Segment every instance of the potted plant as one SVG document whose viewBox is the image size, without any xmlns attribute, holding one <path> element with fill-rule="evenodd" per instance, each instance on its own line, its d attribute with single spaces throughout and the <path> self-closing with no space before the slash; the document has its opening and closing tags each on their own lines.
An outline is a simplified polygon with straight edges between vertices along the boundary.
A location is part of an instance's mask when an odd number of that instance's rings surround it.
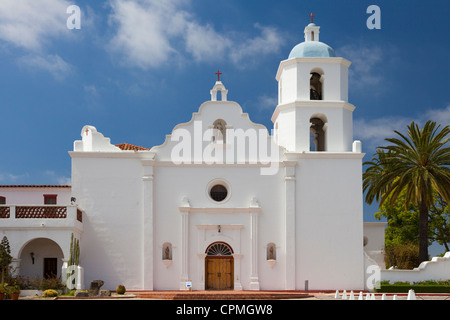
<svg viewBox="0 0 450 320">
<path fill-rule="evenodd" d="M 0 284 L 0 300 L 3 300 L 5 297 L 5 293 L 6 295 L 7 291 L 4 285 Z"/>
<path fill-rule="evenodd" d="M 11 286 L 8 287 L 9 294 L 11 298 L 11 300 L 18 300 L 21 292 L 19 287 L 16 283 L 15 285 Z"/>
<path fill-rule="evenodd" d="M 120 295 L 124 295 L 126 291 L 126 289 L 124 285 L 119 285 L 116 289 L 116 293 Z"/>
</svg>

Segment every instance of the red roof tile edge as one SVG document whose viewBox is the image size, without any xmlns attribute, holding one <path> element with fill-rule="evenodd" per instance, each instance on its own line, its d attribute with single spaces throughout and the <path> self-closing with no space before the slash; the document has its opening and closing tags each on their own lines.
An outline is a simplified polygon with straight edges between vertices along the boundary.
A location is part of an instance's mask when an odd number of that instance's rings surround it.
<svg viewBox="0 0 450 320">
<path fill-rule="evenodd" d="M 116 146 L 120 148 L 122 150 L 126 151 L 130 150 L 133 151 L 149 151 L 150 149 L 126 143 L 121 143 L 123 144 L 117 144 Z"/>
<path fill-rule="evenodd" d="M 0 188 L 71 188 L 71 186 L 69 185 L 0 185 Z"/>
</svg>

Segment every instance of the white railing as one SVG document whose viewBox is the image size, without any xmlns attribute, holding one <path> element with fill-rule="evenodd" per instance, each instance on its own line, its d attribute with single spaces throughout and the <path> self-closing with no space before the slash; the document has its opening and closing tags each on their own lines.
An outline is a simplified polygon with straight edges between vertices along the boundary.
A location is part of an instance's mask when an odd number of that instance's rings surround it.
<svg viewBox="0 0 450 320">
<path fill-rule="evenodd" d="M 0 205 L 0 229 L 7 228 L 19 228 L 23 227 L 27 228 L 34 227 L 76 227 L 82 230 L 82 211 L 77 206 L 71 205 L 67 206 L 49 205 Z"/>
</svg>

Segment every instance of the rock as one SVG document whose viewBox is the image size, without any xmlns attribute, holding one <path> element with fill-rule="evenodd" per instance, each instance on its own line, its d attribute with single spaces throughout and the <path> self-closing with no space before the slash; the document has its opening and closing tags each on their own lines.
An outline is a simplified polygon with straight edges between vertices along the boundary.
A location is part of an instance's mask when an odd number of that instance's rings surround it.
<svg viewBox="0 0 450 320">
<path fill-rule="evenodd" d="M 74 295 L 76 297 L 89 297 L 89 293 L 85 291 L 76 291 Z"/>
<path fill-rule="evenodd" d="M 111 296 L 111 291 L 109 290 L 100 290 L 99 295 L 102 297 L 107 297 Z"/>
<path fill-rule="evenodd" d="M 90 283 L 89 294 L 91 296 L 95 296 L 99 295 L 100 289 L 103 286 L 104 282 L 105 281 L 99 280 L 94 280 Z"/>
</svg>

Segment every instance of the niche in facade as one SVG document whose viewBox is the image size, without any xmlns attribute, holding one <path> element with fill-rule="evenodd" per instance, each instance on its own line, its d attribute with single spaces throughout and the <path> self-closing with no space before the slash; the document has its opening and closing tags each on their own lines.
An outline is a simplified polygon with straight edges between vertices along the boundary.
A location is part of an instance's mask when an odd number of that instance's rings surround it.
<svg viewBox="0 0 450 320">
<path fill-rule="evenodd" d="M 267 247 L 266 260 L 270 267 L 273 267 L 276 263 L 276 247 L 275 243 L 268 243 Z"/>
<path fill-rule="evenodd" d="M 212 142 L 215 143 L 226 143 L 226 122 L 220 118 L 213 123 L 213 131 Z"/>
<path fill-rule="evenodd" d="M 267 260 L 276 260 L 276 247 L 274 243 L 269 243 L 267 246 Z"/>
<path fill-rule="evenodd" d="M 166 267 L 170 266 L 170 265 L 172 262 L 172 244 L 167 242 L 163 244 L 162 249 L 162 260 Z"/>
</svg>

